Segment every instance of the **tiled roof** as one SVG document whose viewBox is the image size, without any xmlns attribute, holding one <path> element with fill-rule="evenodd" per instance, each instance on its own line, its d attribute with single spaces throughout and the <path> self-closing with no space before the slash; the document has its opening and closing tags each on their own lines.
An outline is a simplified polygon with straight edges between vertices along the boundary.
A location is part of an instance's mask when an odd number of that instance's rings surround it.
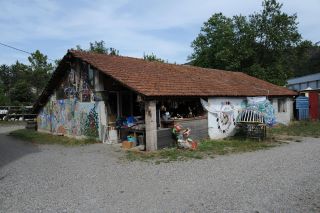
<svg viewBox="0 0 320 213">
<path fill-rule="evenodd" d="M 278 86 L 240 72 L 234 72 L 183 65 L 178 65 L 156 62 L 151 62 L 135 58 L 119 56 L 112 56 L 104 54 L 90 53 L 78 51 L 68 51 L 74 57 L 84 61 L 133 90 L 146 96 L 268 96 L 292 96 L 297 95 L 297 93 L 284 87 Z"/>
</svg>

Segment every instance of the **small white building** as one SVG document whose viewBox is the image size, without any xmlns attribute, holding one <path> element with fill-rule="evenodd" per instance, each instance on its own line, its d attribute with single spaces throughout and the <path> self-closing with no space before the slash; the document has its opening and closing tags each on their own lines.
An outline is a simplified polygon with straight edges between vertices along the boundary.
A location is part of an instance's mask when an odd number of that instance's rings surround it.
<svg viewBox="0 0 320 213">
<path fill-rule="evenodd" d="M 111 135 L 118 136 L 120 140 L 125 140 L 128 135 L 134 135 L 144 141 L 147 150 L 154 150 L 166 146 L 172 140 L 171 128 L 177 123 L 190 127 L 194 138 L 222 138 L 234 134 L 236 121 L 238 113 L 248 105 L 248 100 L 257 97 L 266 102 L 258 107 L 275 116 L 271 122 L 289 123 L 293 116 L 292 99 L 297 93 L 286 88 L 275 85 L 240 72 L 235 72 L 189 66 L 146 61 L 142 59 L 76 51 L 68 51 L 53 74 L 47 86 L 33 107 L 38 115 L 38 130 L 73 137 L 95 137 L 103 142 L 110 141 Z M 204 103 L 214 112 L 205 110 Z"/>
</svg>

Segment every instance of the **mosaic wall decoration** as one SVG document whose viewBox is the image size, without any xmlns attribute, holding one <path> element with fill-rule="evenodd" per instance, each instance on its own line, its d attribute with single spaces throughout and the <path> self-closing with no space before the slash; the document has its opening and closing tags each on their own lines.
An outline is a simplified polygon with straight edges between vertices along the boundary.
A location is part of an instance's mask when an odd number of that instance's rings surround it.
<svg viewBox="0 0 320 213">
<path fill-rule="evenodd" d="M 83 102 L 89 102 L 93 100 L 94 92 L 94 80 L 96 72 L 93 68 L 89 68 L 87 64 L 82 64 L 78 70 L 72 69 L 70 70 L 68 75 L 61 84 L 61 85 L 57 90 L 57 99 L 75 99 L 75 98 L 82 101 Z"/>
<path fill-rule="evenodd" d="M 271 102 L 265 97 L 247 97 L 247 104 L 245 108 L 248 109 L 255 110 L 261 112 L 264 116 L 265 123 L 270 126 L 274 126 L 272 125 L 276 124 L 276 119 L 274 109 Z"/>
<path fill-rule="evenodd" d="M 78 136 L 99 137 L 100 123 L 100 118 L 99 111 L 102 105 L 100 105 L 102 98 L 99 99 L 94 97 L 94 88 L 96 71 L 86 63 L 81 63 L 79 66 L 71 68 L 67 76 L 56 91 L 55 95 L 50 98 L 50 100 L 38 115 L 37 119 L 38 125 L 38 129 L 48 131 L 55 134 L 60 134 L 72 136 Z M 91 102 L 98 99 L 99 101 Z"/>
<path fill-rule="evenodd" d="M 51 102 L 49 101 L 46 106 L 42 109 L 37 118 L 37 122 L 38 128 L 43 130 L 50 131 L 51 131 Z"/>
<path fill-rule="evenodd" d="M 205 110 L 209 112 L 208 115 L 208 133 L 210 138 L 214 139 L 218 139 L 234 135 L 236 131 L 236 123 L 237 117 L 242 110 L 246 109 L 250 109 L 258 111 L 262 113 L 264 117 L 265 123 L 270 126 L 274 125 L 276 123 L 276 119 L 273 106 L 269 100 L 265 97 L 240 97 L 238 98 L 234 97 L 232 98 L 215 97 L 207 99 L 209 100 L 207 101 L 200 99 L 202 105 Z"/>
<path fill-rule="evenodd" d="M 43 130 L 49 131 L 53 133 L 66 135 L 73 136 L 80 136 L 99 137 L 99 102 L 86 102 L 84 103 L 80 102 L 76 99 L 62 99 L 64 100 L 49 101 L 47 105 L 42 109 L 38 116 L 38 129 Z"/>
</svg>

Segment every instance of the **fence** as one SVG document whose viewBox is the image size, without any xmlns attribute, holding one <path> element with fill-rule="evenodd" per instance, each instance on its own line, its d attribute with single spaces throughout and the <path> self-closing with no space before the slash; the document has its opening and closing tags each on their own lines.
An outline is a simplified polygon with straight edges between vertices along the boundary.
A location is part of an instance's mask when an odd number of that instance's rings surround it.
<svg viewBox="0 0 320 213">
<path fill-rule="evenodd" d="M 33 114 L 33 107 L 31 106 L 0 106 L 0 120 L 10 120 L 14 121 L 21 120 L 19 121 L 26 120 L 33 120 L 36 116 L 36 114 Z"/>
</svg>

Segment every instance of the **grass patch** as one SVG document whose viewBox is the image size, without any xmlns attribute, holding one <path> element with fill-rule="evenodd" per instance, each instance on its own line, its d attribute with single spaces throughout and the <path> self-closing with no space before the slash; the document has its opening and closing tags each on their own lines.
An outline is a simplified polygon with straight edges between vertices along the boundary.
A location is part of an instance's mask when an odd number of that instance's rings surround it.
<svg viewBox="0 0 320 213">
<path fill-rule="evenodd" d="M 197 150 L 186 150 L 174 148 L 168 148 L 152 152 L 127 151 L 126 154 L 127 159 L 131 161 L 137 160 L 144 161 L 153 161 L 157 164 L 164 162 L 168 162 L 180 160 L 197 159 L 207 158 L 208 157 L 213 158 L 218 155 L 223 155 L 232 153 L 236 153 L 247 152 L 270 148 L 280 144 L 280 143 L 268 141 L 259 142 L 254 140 L 245 140 L 237 139 L 231 138 L 233 139 L 217 140 L 208 140 L 200 142 L 198 146 Z"/>
<path fill-rule="evenodd" d="M 268 130 L 272 135 L 282 135 L 295 136 L 312 137 L 316 137 L 316 138 L 320 137 L 320 121 L 296 121 L 289 124 L 291 125 L 288 126 L 283 125 L 279 125 Z"/>
<path fill-rule="evenodd" d="M 67 146 L 82 145 L 97 143 L 97 140 L 93 138 L 83 139 L 79 139 L 71 138 L 63 136 L 57 136 L 46 133 L 43 133 L 32 130 L 24 129 L 20 129 L 9 133 L 9 135 L 19 139 L 31 142 L 37 144 L 58 144 Z"/>
<path fill-rule="evenodd" d="M 0 127 L 3 126 L 15 126 L 24 125 L 27 123 L 24 121 L 6 121 L 0 120 Z"/>
</svg>

